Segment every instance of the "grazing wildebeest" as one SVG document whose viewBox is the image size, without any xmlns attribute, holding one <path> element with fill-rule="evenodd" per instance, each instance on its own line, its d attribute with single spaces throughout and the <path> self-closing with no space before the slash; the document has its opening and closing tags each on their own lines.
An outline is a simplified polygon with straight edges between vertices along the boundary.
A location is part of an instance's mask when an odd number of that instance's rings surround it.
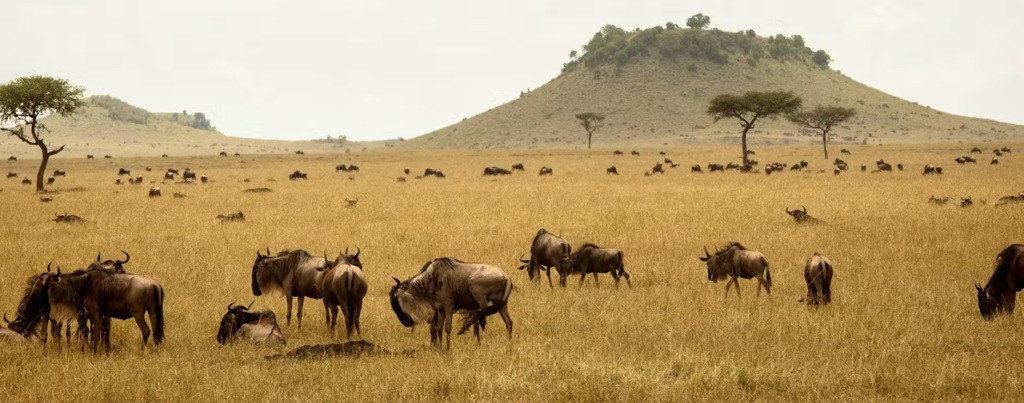
<svg viewBox="0 0 1024 403">
<path fill-rule="evenodd" d="M 760 164 L 759 163 L 757 160 L 749 159 L 748 160 L 748 164 L 752 166 L 756 166 Z"/>
<path fill-rule="evenodd" d="M 124 168 L 120 168 L 118 174 L 118 176 L 130 176 L 131 174 L 130 170 Z"/>
<path fill-rule="evenodd" d="M 233 156 L 238 157 L 240 157 L 240 153 L 237 152 L 233 154 Z"/>
<path fill-rule="evenodd" d="M 631 155 L 636 156 L 640 156 L 640 153 L 639 152 L 634 150 L 634 151 L 631 152 Z"/>
<path fill-rule="evenodd" d="M 659 155 L 664 156 L 668 154 L 664 151 L 661 151 L 660 150 Z"/>
<path fill-rule="evenodd" d="M 547 272 L 547 277 L 549 281 L 549 286 L 553 288 L 550 268 L 555 268 L 558 272 L 560 276 L 560 285 L 564 287 L 566 285 L 565 280 L 569 273 L 562 267 L 565 261 L 571 252 L 571 245 L 564 239 L 541 228 L 537 233 L 531 244 L 530 252 L 531 258 L 528 260 L 519 259 L 524 264 L 517 269 L 521 270 L 526 269 L 530 280 L 534 282 L 540 282 L 540 271 L 543 270 Z"/>
<path fill-rule="evenodd" d="M 992 157 L 990 164 L 994 165 L 999 163 L 998 157 Z"/>
<path fill-rule="evenodd" d="M 165 173 L 165 175 L 164 179 L 173 181 L 175 178 L 175 173 L 169 171 Z"/>
<path fill-rule="evenodd" d="M 308 178 L 307 174 L 301 171 L 294 171 L 293 173 L 289 175 L 289 180 L 295 181 L 296 180 L 300 179 L 307 180 Z"/>
<path fill-rule="evenodd" d="M 545 166 L 546 167 L 542 167 L 539 174 L 540 176 L 549 175 L 547 176 L 553 175 L 553 169 Z"/>
<path fill-rule="evenodd" d="M 393 278 L 396 283 L 389 292 L 391 307 L 402 324 L 408 328 L 417 323 L 430 324 L 431 346 L 441 346 L 442 328 L 447 335 L 446 348 L 450 350 L 453 316 L 456 311 L 465 310 L 473 312 L 464 322 L 458 334 L 464 333 L 470 326 L 481 325 L 487 316 L 499 313 L 506 326 L 509 340 L 512 336 L 513 323 L 506 306 L 513 288 L 512 279 L 497 266 L 466 262 L 446 257 L 427 262 L 418 274 L 404 281 Z"/>
<path fill-rule="evenodd" d="M 740 296 L 738 279 L 757 279 L 759 284 L 757 292 L 758 296 L 762 287 L 770 294 L 772 284 L 768 261 L 762 253 L 749 250 L 738 242 L 731 242 L 713 255 L 709 254 L 705 246 L 705 257 L 698 258 L 707 264 L 708 274 L 708 280 L 714 282 L 730 278 L 725 290 L 727 295 L 732 284 L 735 283 L 737 288 L 737 295 Z"/>
<path fill-rule="evenodd" d="M 228 311 L 222 318 L 217 337 L 218 343 L 223 344 L 233 343 L 240 340 L 252 343 L 259 346 L 268 346 L 272 347 L 286 344 L 286 339 L 276 321 L 276 316 L 272 311 L 248 312 L 252 305 L 247 306 L 235 306 L 232 302 L 228 307 Z"/>
<path fill-rule="evenodd" d="M 1024 245 L 1018 244 L 1012 244 L 997 255 L 994 272 L 983 289 L 979 284 L 975 284 L 977 290 L 979 310 L 984 319 L 989 320 L 995 315 L 1004 313 L 1013 314 L 1015 307 L 1016 294 L 1024 289 Z"/>
<path fill-rule="evenodd" d="M 658 162 L 653 168 L 651 173 L 655 173 L 664 174 L 662 162 Z"/>
<path fill-rule="evenodd" d="M 1010 148 L 1006 147 L 1003 147 L 1001 150 L 1001 151 L 1006 153 L 1010 153 L 1012 152 Z"/>
<path fill-rule="evenodd" d="M 891 164 L 883 162 L 881 162 L 877 164 L 877 166 L 878 170 L 882 172 L 892 172 L 892 168 Z"/>
<path fill-rule="evenodd" d="M 252 291 L 254 296 L 261 296 L 265 292 L 269 294 L 282 294 L 286 297 L 287 306 L 286 323 L 290 325 L 293 298 L 298 297 L 297 317 L 298 327 L 301 328 L 303 306 L 305 298 L 320 299 L 320 295 L 317 289 L 317 281 L 320 271 L 325 268 L 328 263 L 325 258 L 313 256 L 303 250 L 286 250 L 279 253 L 275 256 L 271 256 L 268 247 L 266 257 L 257 250 L 257 257 L 252 268 Z"/>
<path fill-rule="evenodd" d="M 216 219 L 223 223 L 228 222 L 245 222 L 245 216 L 240 210 L 238 213 L 222 214 L 217 214 Z"/>
<path fill-rule="evenodd" d="M 848 150 L 844 148 L 845 149 L 841 149 L 841 154 L 848 154 L 848 155 L 852 153 Z"/>
<path fill-rule="evenodd" d="M 977 163 L 977 161 L 975 158 L 968 156 L 963 156 L 965 157 L 961 157 L 964 159 L 965 163 Z"/>
<path fill-rule="evenodd" d="M 791 166 L 790 170 L 793 171 L 802 171 L 802 169 L 803 167 L 798 163 Z"/>
<path fill-rule="evenodd" d="M 354 262 L 344 253 L 333 262 L 327 261 L 323 269 L 318 268 L 322 273 L 317 283 L 318 292 L 330 314 L 329 327 L 332 333 L 335 331 L 338 312 L 340 306 L 345 321 L 346 339 L 350 339 L 353 329 L 361 336 L 360 319 L 363 300 L 366 294 L 368 286 L 362 272 L 361 262 L 359 266 L 352 263 L 358 263 L 358 251 Z"/>
<path fill-rule="evenodd" d="M 8 159 L 9 162 L 16 162 L 17 160 L 18 159 L 14 156 L 10 156 Z"/>
<path fill-rule="evenodd" d="M 624 153 L 623 152 L 619 150 L 615 150 L 613 153 L 613 155 L 624 155 Z"/>
<path fill-rule="evenodd" d="M 432 176 L 438 177 L 439 178 L 443 178 L 444 176 L 442 172 L 443 171 L 433 169 L 431 168 L 426 168 L 423 177 Z"/>
<path fill-rule="evenodd" d="M 957 163 L 962 165 L 966 163 L 966 161 L 963 157 L 959 157 L 954 160 L 957 162 Z"/>
<path fill-rule="evenodd" d="M 756 155 L 756 152 L 754 150 L 750 149 L 749 148 L 746 152 L 748 156 L 751 155 Z"/>
<path fill-rule="evenodd" d="M 691 172 L 698 173 L 703 173 L 701 166 L 699 164 L 695 164 L 691 166 Z"/>
<path fill-rule="evenodd" d="M 606 169 L 606 174 L 610 174 L 619 175 L 615 166 L 611 166 Z"/>
<path fill-rule="evenodd" d="M 845 164 L 847 162 L 839 158 L 835 158 L 834 162 L 833 163 L 834 165 Z"/>
<path fill-rule="evenodd" d="M 834 168 L 838 171 L 847 171 L 848 169 L 848 164 L 844 163 L 837 163 L 839 164 L 835 164 Z"/>
<path fill-rule="evenodd" d="M 665 164 L 669 164 L 671 165 L 673 164 L 672 160 L 668 158 L 664 158 L 664 162 Z"/>
<path fill-rule="evenodd" d="M 792 216 L 796 223 L 810 224 L 820 224 L 821 220 L 811 216 L 807 212 L 806 207 L 802 206 L 802 210 L 792 210 L 786 209 L 786 213 Z"/>
<path fill-rule="evenodd" d="M 94 159 L 94 156 L 90 154 L 88 156 L 87 154 L 87 159 L 90 160 Z"/>
<path fill-rule="evenodd" d="M 143 177 L 140 175 L 135 178 L 129 178 L 129 183 L 138 185 L 143 183 Z"/>
<path fill-rule="evenodd" d="M 936 174 L 936 167 L 931 165 L 927 165 L 924 167 L 924 171 L 922 175 Z"/>
<path fill-rule="evenodd" d="M 112 159 L 112 156 L 110 155 L 106 155 L 105 154 L 104 159 Z"/>
<path fill-rule="evenodd" d="M 219 156 L 223 157 L 227 157 L 228 155 L 228 153 L 224 151 L 221 151 L 219 154 Z"/>
<path fill-rule="evenodd" d="M 148 197 L 160 197 L 161 195 L 161 189 L 157 187 L 152 187 L 149 191 L 148 195 L 150 196 Z"/>
<path fill-rule="evenodd" d="M 29 178 L 25 177 L 24 177 L 21 183 L 24 185 L 31 185 L 32 183 L 32 182 Z"/>
<path fill-rule="evenodd" d="M 57 176 L 64 177 L 66 176 L 66 172 L 58 169 L 54 171 L 52 176 L 57 177 Z"/>
<path fill-rule="evenodd" d="M 802 168 L 806 168 L 808 166 L 808 162 L 804 160 L 803 159 L 800 163 L 800 165 Z"/>
<path fill-rule="evenodd" d="M 727 164 L 725 168 L 727 170 L 735 169 L 736 170 L 740 170 L 740 168 L 741 168 L 739 164 L 734 162 L 731 162 Z"/>
<path fill-rule="evenodd" d="M 183 181 L 187 181 L 186 182 L 190 180 L 195 181 L 197 178 L 196 173 L 192 171 L 186 170 L 183 174 Z"/>
<path fill-rule="evenodd" d="M 298 150 L 294 153 L 297 155 L 305 155 L 303 151 L 299 150 Z"/>
<path fill-rule="evenodd" d="M 722 164 L 709 163 L 707 169 L 708 167 L 709 172 L 716 172 L 714 171 L 724 172 L 725 168 Z"/>
<path fill-rule="evenodd" d="M 166 172 L 176 175 L 180 174 L 179 170 L 177 169 L 170 168 L 166 170 L 168 171 Z M 188 170 L 187 168 L 186 170 Z"/>
<path fill-rule="evenodd" d="M 6 177 L 9 179 L 11 178 L 15 178 L 19 175 L 15 172 L 8 172 Z"/>
<path fill-rule="evenodd" d="M 902 163 L 898 163 L 897 165 L 897 169 L 902 172 L 904 167 Z"/>
<path fill-rule="evenodd" d="M 833 267 L 827 257 L 823 256 L 818 253 L 814 253 L 806 262 L 804 275 L 807 286 L 807 295 L 799 301 L 813 306 L 828 305 L 831 301 L 831 282 L 833 275 Z"/>
<path fill-rule="evenodd" d="M 631 288 L 630 274 L 624 270 L 623 254 L 620 250 L 603 248 L 590 243 L 586 243 L 569 255 L 565 261 L 566 267 L 562 269 L 568 274 L 581 274 L 580 285 L 582 287 L 587 274 L 592 274 L 596 285 L 599 286 L 597 273 L 610 273 L 614 279 L 617 288 L 620 282 L 620 277 L 625 278 Z"/>
<path fill-rule="evenodd" d="M 973 149 L 972 147 L 971 153 L 978 153 L 978 154 L 982 153 L 982 150 L 980 148 L 976 147 L 974 147 Z"/>
<path fill-rule="evenodd" d="M 1003 154 L 1003 152 L 997 149 L 995 150 L 993 150 L 993 152 L 995 155 L 996 156 L 1002 156 Z"/>
<path fill-rule="evenodd" d="M 121 185 L 123 184 L 121 179 L 116 179 L 115 184 L 117 185 Z"/>
<path fill-rule="evenodd" d="M 55 182 L 55 177 L 53 176 L 49 176 L 46 183 L 48 184 L 46 185 L 53 185 Z"/>
<path fill-rule="evenodd" d="M 969 196 L 966 198 L 961 198 L 961 200 L 960 207 L 964 208 L 973 206 L 973 202 L 972 198 Z"/>
<path fill-rule="evenodd" d="M 209 179 L 206 175 L 201 175 L 200 178 L 201 183 L 205 184 L 208 183 Z"/>
<path fill-rule="evenodd" d="M 524 171 L 525 173 L 525 168 L 523 164 L 521 163 L 516 164 L 512 165 L 512 171 Z"/>
<path fill-rule="evenodd" d="M 336 172 L 346 172 L 348 171 L 348 167 L 344 164 L 342 164 L 336 166 Z"/>
<path fill-rule="evenodd" d="M 954 199 L 951 197 L 945 197 L 937 198 L 932 195 L 929 200 L 928 202 L 932 204 L 944 205 L 953 202 Z"/>
</svg>

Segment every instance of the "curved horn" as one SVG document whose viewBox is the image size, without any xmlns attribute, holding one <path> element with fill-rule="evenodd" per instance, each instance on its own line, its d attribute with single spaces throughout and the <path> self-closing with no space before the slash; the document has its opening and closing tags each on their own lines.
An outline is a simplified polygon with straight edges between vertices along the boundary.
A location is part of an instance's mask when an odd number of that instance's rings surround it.
<svg viewBox="0 0 1024 403">
<path fill-rule="evenodd" d="M 807 211 L 806 207 L 802 205 L 803 211 L 806 215 Z"/>
<path fill-rule="evenodd" d="M 101 252 L 98 252 L 96 260 L 98 262 L 102 261 L 101 260 Z"/>
<path fill-rule="evenodd" d="M 392 279 L 396 282 L 396 285 L 400 285 L 401 283 L 401 281 L 397 278 L 393 276 L 392 275 Z"/>
<path fill-rule="evenodd" d="M 122 265 L 130 261 L 130 255 L 126 252 L 123 250 L 120 251 L 126 256 L 126 257 L 124 261 L 122 261 L 118 260 L 117 263 Z"/>
<path fill-rule="evenodd" d="M 236 302 L 231 302 L 233 303 L 230 303 L 227 309 L 229 310 L 227 311 L 231 311 L 235 303 Z"/>
<path fill-rule="evenodd" d="M 350 248 L 346 247 L 345 251 L 342 253 L 347 256 L 348 254 L 348 249 Z"/>
<path fill-rule="evenodd" d="M 258 258 L 262 258 L 265 257 L 261 254 L 261 250 L 259 249 L 257 249 L 257 254 Z"/>
<path fill-rule="evenodd" d="M 47 267 L 47 271 L 48 273 L 52 271 L 51 270 L 52 261 L 48 263 Z"/>
<path fill-rule="evenodd" d="M 11 323 L 6 317 L 6 311 L 3 315 L 3 320 L 9 325 Z"/>
<path fill-rule="evenodd" d="M 523 257 L 524 256 L 526 255 L 524 254 L 519 258 L 520 262 L 525 263 L 529 263 L 529 260 L 524 260 Z"/>
<path fill-rule="evenodd" d="M 707 246 L 704 246 L 704 250 L 706 255 L 706 257 L 710 257 L 711 256 L 706 247 Z"/>
<path fill-rule="evenodd" d="M 58 264 L 57 275 L 57 276 L 61 276 L 61 268 Z"/>
<path fill-rule="evenodd" d="M 254 304 L 255 300 L 253 300 L 245 309 L 248 311 L 251 307 Z"/>
<path fill-rule="evenodd" d="M 361 250 L 357 245 L 357 251 L 355 255 L 353 256 L 357 258 L 358 258 L 359 254 L 360 256 Z"/>
<path fill-rule="evenodd" d="M 787 214 L 791 214 L 791 212 L 789 208 L 788 210 L 788 206 L 785 211 L 786 211 Z"/>
<path fill-rule="evenodd" d="M 271 254 L 271 252 L 268 245 L 267 248 L 267 256 L 269 257 Z"/>
</svg>

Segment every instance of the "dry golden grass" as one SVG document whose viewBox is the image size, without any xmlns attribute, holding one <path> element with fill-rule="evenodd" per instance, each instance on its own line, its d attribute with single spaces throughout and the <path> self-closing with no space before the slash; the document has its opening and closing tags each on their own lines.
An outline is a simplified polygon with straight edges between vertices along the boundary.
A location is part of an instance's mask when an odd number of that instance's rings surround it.
<svg viewBox="0 0 1024 403">
<path fill-rule="evenodd" d="M 991 207 L 998 197 L 1024 191 L 1021 157 L 1010 153 L 1000 165 L 956 166 L 952 159 L 967 152 L 969 145 L 854 147 L 847 160 L 856 166 L 882 158 L 907 165 L 906 173 L 785 173 L 773 175 L 690 174 L 691 163 L 728 162 L 740 147 L 668 148 L 669 157 L 683 166 L 656 177 L 641 176 L 661 157 L 648 148 L 641 157 L 613 157 L 610 151 L 404 152 L 336 155 L 181 158 L 108 161 L 59 160 L 52 167 L 68 170 L 50 204 L 42 204 L 30 189 L 8 179 L 0 193 L 0 308 L 13 313 L 25 279 L 53 260 L 67 269 L 84 267 L 99 251 L 112 258 L 122 248 L 133 254 L 127 270 L 157 279 L 166 289 L 167 344 L 141 353 L 136 325 L 115 320 L 111 356 L 80 353 L 77 347 L 31 344 L 0 347 L 0 395 L 7 401 L 553 401 L 922 400 L 1015 400 L 1021 397 L 1024 332 L 1018 315 L 985 322 L 979 317 L 972 283 L 987 280 L 997 251 L 1024 238 L 1024 206 Z M 363 338 L 389 350 L 412 350 L 411 355 L 272 362 L 262 358 L 279 351 L 242 346 L 223 347 L 215 343 L 215 331 L 228 303 L 252 301 L 249 280 L 256 249 L 270 246 L 336 254 L 347 246 L 361 246 L 370 289 L 362 316 Z M 428 259 L 443 256 L 501 265 L 517 283 L 509 305 L 516 332 L 511 342 L 495 316 L 481 346 L 468 335 L 456 339 L 450 352 L 431 350 L 426 329 L 405 330 L 389 309 L 390 276 L 409 277 Z M 589 241 L 623 250 L 634 287 L 615 289 L 606 275 L 598 289 L 593 283 L 554 290 L 530 284 L 515 262 L 540 226 L 562 235 L 576 245 Z M 701 248 L 736 240 L 765 253 L 772 264 L 773 295 L 756 297 L 754 282 L 742 281 L 742 299 L 724 295 L 724 284 L 707 283 Z M 818 311 L 803 307 L 802 263 L 815 251 L 830 257 L 835 265 L 834 304 Z M 114 173 L 122 164 L 151 179 L 166 167 L 190 167 L 216 181 L 206 185 L 162 184 L 164 198 L 147 198 L 148 186 L 114 186 Z M 338 341 L 326 331 L 322 303 L 307 301 L 303 330 L 285 326 L 289 347 Z M 827 168 L 818 147 L 758 147 L 759 161 L 810 161 L 812 170 Z M 928 205 L 929 195 L 969 196 L 988 202 L 969 209 Z M 828 224 L 797 227 L 783 210 L 803 205 Z M 494 179 L 480 176 L 484 166 L 525 163 L 528 173 Z M 395 181 L 404 167 L 420 174 L 425 167 L 441 168 L 449 178 Z M 284 322 L 284 298 L 260 297 L 254 308 L 274 310 Z M 86 225 L 58 225 L 48 220 L 64 211 L 85 217 Z M 242 210 L 248 219 L 245 224 L 217 224 L 215 215 Z M 919 172 L 926 162 L 944 165 L 946 175 L 924 178 Z M 363 171 L 352 175 L 333 173 L 337 163 L 357 163 Z M 286 175 L 297 168 L 310 173 L 308 182 L 289 182 Z M 537 177 L 541 165 L 553 166 L 554 177 Z M 270 194 L 243 194 L 252 187 L 271 187 Z M 615 164 L 622 176 L 606 177 L 605 167 Z M 31 160 L 8 165 L 29 172 Z M 358 207 L 346 208 L 344 198 L 360 198 Z M 172 192 L 185 192 L 189 198 L 172 199 Z"/>
</svg>

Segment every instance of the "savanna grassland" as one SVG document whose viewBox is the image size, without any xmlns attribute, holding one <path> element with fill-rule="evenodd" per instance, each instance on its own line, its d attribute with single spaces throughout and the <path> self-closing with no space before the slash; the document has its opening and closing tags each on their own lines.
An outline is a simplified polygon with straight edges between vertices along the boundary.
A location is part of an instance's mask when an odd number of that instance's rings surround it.
<svg viewBox="0 0 1024 403">
<path fill-rule="evenodd" d="M 973 283 L 987 281 L 997 252 L 1024 239 L 1024 205 L 992 206 L 999 197 L 1024 191 L 1024 156 L 1009 153 L 1000 164 L 955 165 L 953 159 L 968 152 L 970 144 L 851 147 L 851 166 L 882 159 L 907 165 L 906 172 L 862 173 L 856 168 L 836 178 L 817 147 L 757 147 L 760 162 L 809 160 L 812 173 L 748 174 L 691 174 L 690 164 L 734 161 L 739 146 L 667 148 L 668 156 L 683 166 L 653 177 L 642 176 L 660 159 L 656 149 L 644 149 L 642 157 L 613 157 L 611 151 L 408 151 L 338 155 L 52 160 L 50 169 L 67 169 L 69 177 L 57 180 L 53 203 L 42 204 L 32 188 L 7 179 L 0 194 L 0 309 L 13 313 L 26 279 L 54 261 L 66 270 L 85 267 L 99 253 L 113 258 L 121 248 L 133 255 L 127 271 L 152 277 L 166 287 L 166 344 L 141 352 L 136 324 L 115 320 L 111 356 L 79 352 L 78 346 L 33 343 L 0 347 L 0 395 L 7 401 L 568 401 L 879 400 L 883 401 L 1018 400 L 1024 391 L 1020 370 L 1024 357 L 1021 314 L 985 322 L 978 313 Z M 269 361 L 262 357 L 305 345 L 341 341 L 328 333 L 319 301 L 306 301 L 303 329 L 284 325 L 288 346 L 279 350 L 220 346 L 214 341 L 219 320 L 229 302 L 251 302 L 250 273 L 257 248 L 299 248 L 333 257 L 346 247 L 360 247 L 369 286 L 361 320 L 364 339 L 404 355 Z M 430 348 L 426 328 L 404 329 L 387 304 L 392 275 L 407 279 L 427 260 L 444 256 L 500 265 L 517 283 L 509 307 L 516 329 L 511 342 L 495 316 L 481 346 L 469 335 L 457 337 L 448 353 Z M 581 289 L 574 277 L 566 289 L 530 284 L 516 261 L 542 226 L 577 245 L 590 242 L 623 250 L 633 284 L 616 289 L 607 275 L 597 288 L 590 278 Z M 773 294 L 755 296 L 755 281 L 742 280 L 742 298 L 724 294 L 724 283 L 708 283 L 702 250 L 733 240 L 765 253 L 771 263 Z M 815 251 L 830 257 L 835 266 L 833 305 L 814 311 L 797 302 L 805 293 L 802 264 Z M 213 179 L 207 185 L 161 184 L 163 198 L 147 198 L 148 182 L 168 167 L 190 168 Z M 528 172 L 495 179 L 481 176 L 484 166 L 524 163 Z M 798 227 L 783 210 L 802 205 L 827 224 Z M 978 205 L 965 209 L 927 204 L 929 196 L 972 196 Z M 146 186 L 114 185 L 116 169 L 123 166 L 146 177 Z M 283 297 L 258 298 L 253 309 L 273 309 L 284 326 Z M 54 224 L 54 212 L 78 214 L 89 222 L 78 225 Z M 216 214 L 244 211 L 246 223 L 218 224 Z M 426 167 L 442 169 L 449 178 L 412 179 Z M 947 170 L 943 176 L 921 176 L 924 164 L 940 164 Z M 297 168 L 309 172 L 309 181 L 289 182 L 286 175 Z M 33 172 L 35 161 L 8 163 L 8 170 Z M 360 165 L 359 174 L 334 173 L 339 163 Z M 405 167 L 414 171 L 405 184 L 395 181 Z M 542 165 L 554 167 L 553 177 L 536 176 Z M 268 194 L 242 193 L 257 186 L 271 188 Z M 606 176 L 608 165 L 618 166 L 620 176 Z M 344 198 L 359 198 L 358 206 L 347 208 Z"/>
</svg>

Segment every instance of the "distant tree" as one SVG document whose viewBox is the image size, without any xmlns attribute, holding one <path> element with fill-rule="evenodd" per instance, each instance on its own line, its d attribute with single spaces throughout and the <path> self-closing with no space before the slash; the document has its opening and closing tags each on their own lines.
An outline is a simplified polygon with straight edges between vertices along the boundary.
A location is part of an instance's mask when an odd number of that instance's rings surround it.
<svg viewBox="0 0 1024 403">
<path fill-rule="evenodd" d="M 821 132 L 823 140 L 824 154 L 824 158 L 829 159 L 828 155 L 827 142 L 830 131 L 836 126 L 856 116 L 856 110 L 852 108 L 847 108 L 835 106 L 818 106 L 811 110 L 792 113 L 787 116 L 787 119 L 805 128 L 816 130 Z"/>
<path fill-rule="evenodd" d="M 43 76 L 30 76 L 18 78 L 0 87 L 0 131 L 17 138 L 23 142 L 40 148 L 42 159 L 36 179 L 37 192 L 45 191 L 44 175 L 49 158 L 64 150 L 65 144 L 51 151 L 41 136 L 50 132 L 44 124 L 39 122 L 40 118 L 54 114 L 67 117 L 73 114 L 86 103 L 83 98 L 84 88 L 71 85 L 67 80 Z M 24 132 L 27 126 L 28 133 Z"/>
<path fill-rule="evenodd" d="M 824 68 L 828 68 L 830 63 L 833 59 L 823 50 L 819 50 L 814 53 L 812 57 L 812 61 L 820 67 Z"/>
<path fill-rule="evenodd" d="M 679 26 L 676 24 L 672 22 L 668 22 L 667 24 L 666 22 L 665 29 L 668 30 L 675 30 L 679 29 Z"/>
<path fill-rule="evenodd" d="M 588 112 L 575 115 L 575 117 L 579 120 L 579 124 L 587 131 L 588 137 L 588 149 L 591 149 L 592 137 L 593 133 L 597 131 L 602 126 L 601 124 L 605 118 L 602 114 Z"/>
<path fill-rule="evenodd" d="M 745 31 L 745 33 L 748 37 L 752 38 L 756 37 L 756 33 L 753 29 L 749 29 Z"/>
<path fill-rule="evenodd" d="M 792 42 L 792 43 L 796 48 L 801 49 L 805 48 L 805 43 L 804 38 L 800 35 L 794 35 L 790 38 Z"/>
<path fill-rule="evenodd" d="M 711 21 L 710 16 L 706 16 L 702 14 L 696 14 L 688 19 L 686 24 L 689 28 L 696 29 L 700 30 L 708 27 Z"/>
<path fill-rule="evenodd" d="M 197 129 L 204 130 L 211 130 L 212 126 L 210 121 L 206 118 L 205 114 L 200 112 L 195 112 L 193 118 L 192 127 Z"/>
<path fill-rule="evenodd" d="M 748 92 L 741 96 L 728 94 L 717 95 L 710 103 L 706 112 L 713 117 L 715 122 L 724 119 L 739 119 L 742 129 L 742 151 L 743 165 L 747 166 L 748 161 L 747 150 L 747 133 L 754 128 L 759 119 L 773 119 L 781 115 L 786 115 L 798 112 L 802 104 L 802 99 L 791 92 L 775 91 L 773 92 Z"/>
<path fill-rule="evenodd" d="M 578 54 L 576 50 L 572 50 L 569 55 L 569 56 L 571 60 L 575 60 Z"/>
</svg>

